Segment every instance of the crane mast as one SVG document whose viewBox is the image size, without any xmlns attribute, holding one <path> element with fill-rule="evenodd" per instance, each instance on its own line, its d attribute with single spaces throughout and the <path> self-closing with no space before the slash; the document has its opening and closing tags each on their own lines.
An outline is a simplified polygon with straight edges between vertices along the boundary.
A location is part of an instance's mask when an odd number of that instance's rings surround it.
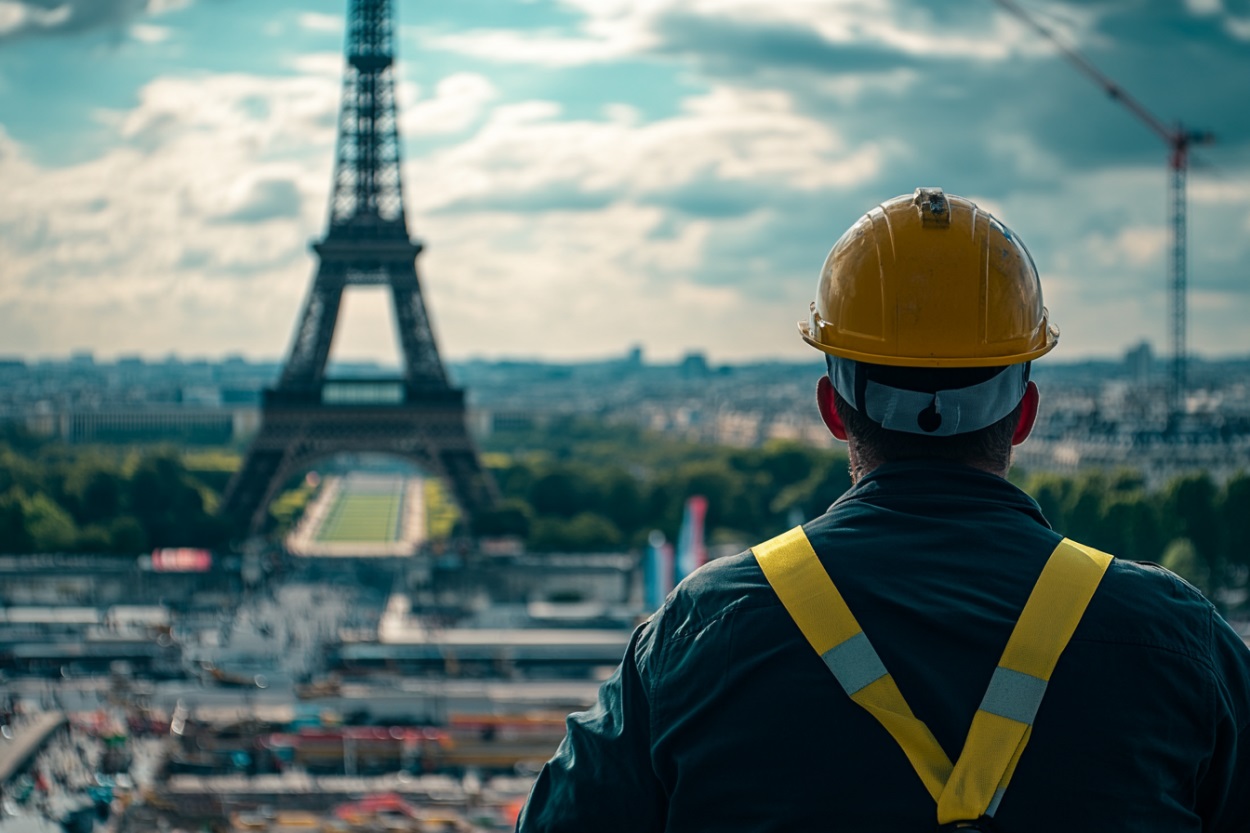
<svg viewBox="0 0 1250 833">
<path fill-rule="evenodd" d="M 1169 404 L 1173 415 L 1183 411 L 1187 386 L 1187 170 L 1190 145 L 1211 143 L 1214 139 L 1212 133 L 1189 129 L 1179 122 L 1170 127 L 1158 118 L 1133 97 L 1079 53 L 1065 44 L 1049 29 L 1035 19 L 1013 0 L 993 0 L 1054 45 L 1076 68 L 1104 90 L 1110 98 L 1120 103 L 1166 143 L 1169 149 L 1170 190 L 1169 207 L 1171 255 L 1168 267 L 1168 287 L 1170 298 L 1170 331 L 1172 356 L 1169 384 Z"/>
</svg>

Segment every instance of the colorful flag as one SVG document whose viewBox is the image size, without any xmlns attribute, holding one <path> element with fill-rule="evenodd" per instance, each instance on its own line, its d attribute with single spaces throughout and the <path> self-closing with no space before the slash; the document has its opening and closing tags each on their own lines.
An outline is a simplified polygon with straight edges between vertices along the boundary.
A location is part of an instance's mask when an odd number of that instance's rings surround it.
<svg viewBox="0 0 1250 833">
<path fill-rule="evenodd" d="M 675 581 L 680 581 L 708 561 L 704 537 L 704 525 L 707 507 L 707 499 L 700 495 L 694 495 L 687 499 L 677 545 Z"/>
<path fill-rule="evenodd" d="M 644 566 L 645 601 L 648 610 L 658 610 L 674 586 L 673 553 L 672 548 L 661 531 L 654 530 L 649 534 Z"/>
</svg>

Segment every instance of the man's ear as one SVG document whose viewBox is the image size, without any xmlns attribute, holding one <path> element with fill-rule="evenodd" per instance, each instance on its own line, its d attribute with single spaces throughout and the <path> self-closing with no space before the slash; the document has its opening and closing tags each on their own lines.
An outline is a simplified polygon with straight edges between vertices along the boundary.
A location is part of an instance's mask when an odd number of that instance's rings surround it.
<svg viewBox="0 0 1250 833">
<path fill-rule="evenodd" d="M 830 432 L 835 438 L 843 442 L 847 441 L 847 434 L 844 424 L 837 412 L 834 402 L 834 390 L 828 376 L 822 375 L 818 382 L 816 394 L 817 402 L 822 419 Z"/>
<path fill-rule="evenodd" d="M 1038 413 L 1040 395 L 1036 383 L 1029 380 L 1021 405 L 1021 414 L 1012 438 L 1012 446 L 1019 445 L 1027 439 L 1033 429 Z"/>
</svg>

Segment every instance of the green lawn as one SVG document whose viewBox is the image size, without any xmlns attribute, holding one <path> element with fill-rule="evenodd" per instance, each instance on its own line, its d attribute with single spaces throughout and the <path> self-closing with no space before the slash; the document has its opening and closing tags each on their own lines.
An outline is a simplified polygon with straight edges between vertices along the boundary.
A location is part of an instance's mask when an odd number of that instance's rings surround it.
<svg viewBox="0 0 1250 833">
<path fill-rule="evenodd" d="M 344 491 L 338 497 L 318 531 L 317 540 L 325 543 L 350 542 L 389 542 L 399 540 L 403 492 L 401 488 L 389 493 Z"/>
</svg>

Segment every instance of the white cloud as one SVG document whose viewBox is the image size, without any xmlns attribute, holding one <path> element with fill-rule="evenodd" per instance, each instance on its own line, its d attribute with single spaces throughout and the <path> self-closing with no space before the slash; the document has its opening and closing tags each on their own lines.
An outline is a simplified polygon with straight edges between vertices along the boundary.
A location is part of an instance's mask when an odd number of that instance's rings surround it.
<svg viewBox="0 0 1250 833">
<path fill-rule="evenodd" d="M 1211 177 L 1192 171 L 1187 182 L 1188 194 L 1191 205 L 1220 205 L 1239 204 L 1250 208 L 1250 178 L 1244 177 L 1229 179 L 1222 176 Z"/>
<path fill-rule="evenodd" d="M 160 43 L 168 40 L 171 34 L 171 30 L 166 27 L 157 26 L 148 24 L 133 24 L 130 28 L 130 33 L 133 38 L 143 43 L 150 44 Z"/>
<path fill-rule="evenodd" d="M 802 190 L 856 185 L 878 174 L 893 149 L 886 145 L 847 148 L 832 127 L 800 113 L 789 96 L 721 87 L 688 100 L 676 116 L 639 124 L 629 112 L 607 121 L 562 120 L 560 107 L 550 102 L 526 102 L 496 107 L 472 138 L 413 161 L 406 166 L 410 216 L 431 244 L 421 266 L 439 331 L 450 354 L 575 356 L 615 352 L 641 339 L 654 354 L 675 355 L 697 346 L 724 358 L 787 353 L 792 346 L 793 298 L 745 299 L 741 288 L 702 284 L 695 279 L 705 267 L 712 233 L 731 227 L 758 234 L 759 223 L 749 219 L 687 217 L 674 223 L 675 211 L 662 203 L 673 190 L 736 182 L 763 195 L 769 187 Z M 582 210 L 541 207 L 544 194 L 606 194 L 606 205 Z M 744 284 L 751 274 L 777 281 L 766 257 L 759 263 L 741 265 Z M 753 213 L 775 218 L 765 199 Z M 527 210 L 529 196 L 540 204 Z"/>
<path fill-rule="evenodd" d="M 50 8 L 37 7 L 21 2 L 11 2 L 5 0 L 0 2 L 0 36 L 6 35 L 27 29 L 47 29 L 62 25 L 68 21 L 73 10 L 72 6 L 68 3 Z"/>
<path fill-rule="evenodd" d="M 1022 233 L 1037 257 L 1068 356 L 1118 351 L 1132 337 L 1166 343 L 1166 182 L 1161 165 L 1073 174 L 1066 160 L 1020 119 L 1004 118 L 971 159 L 926 158 L 914 135 L 934 80 L 918 67 L 856 75 L 761 68 L 738 84 L 690 72 L 653 98 L 607 88 L 590 111 L 543 98 L 532 84 L 544 71 L 515 79 L 452 70 L 438 81 L 397 83 L 402 136 L 419 140 L 420 155 L 405 154 L 405 194 L 412 230 L 430 244 L 419 264 L 436 331 L 446 355 L 605 356 L 642 340 L 653 357 L 704 348 L 719 360 L 766 355 L 808 357 L 793 332 L 826 246 L 859 212 L 903 185 L 930 184 L 990 192 L 980 202 Z M 134 108 L 97 112 L 98 133 L 111 134 L 117 147 L 64 169 L 46 168 L 0 131 L 0 265 L 0 352 L 63 352 L 73 346 L 93 346 L 101 356 L 127 352 L 280 355 L 288 342 L 316 261 L 304 244 L 324 229 L 343 61 L 336 51 L 284 59 L 297 76 L 201 75 L 159 78 L 139 90 Z M 818 26 L 826 43 L 852 38 L 898 53 L 951 55 L 964 51 L 988 63 L 1048 47 L 1004 15 L 986 14 L 986 45 L 945 38 L 951 22 L 898 21 L 869 1 L 766 3 L 761 0 L 569 0 L 586 17 L 571 35 L 469 33 L 441 43 L 484 56 L 568 67 L 656 49 L 661 17 L 673 11 L 750 26 Z M 1246 295 L 1217 289 L 1239 266 L 1250 230 L 1247 189 L 1195 175 L 1191 180 L 1191 249 L 1197 298 L 1222 297 L 1227 308 L 1215 312 L 1194 301 L 1193 338 L 1245 340 Z M 373 303 L 353 353 L 394 355 L 389 311 Z M 1085 13 L 1055 6 L 1066 34 L 1088 43 Z M 650 117 L 627 101 L 662 101 L 666 115 Z M 789 250 L 816 240 L 807 267 Z M 935 174 L 922 183 L 900 183 L 901 171 Z M 952 94 L 952 122 L 967 102 Z M 329 16 L 313 16 L 311 26 L 329 25 Z"/>
<path fill-rule="evenodd" d="M 436 86 L 434 96 L 428 99 L 401 100 L 400 133 L 405 137 L 452 134 L 461 132 L 471 126 L 481 117 L 485 105 L 497 96 L 497 88 L 484 76 L 472 73 L 459 73 L 442 78 Z"/>
<path fill-rule="evenodd" d="M 533 64 L 542 66 L 567 67 L 612 61 L 642 51 L 655 41 L 637 29 L 613 26 L 609 36 L 600 38 L 592 37 L 576 38 L 550 34 L 537 36 L 508 30 L 479 30 L 462 34 L 432 35 L 426 38 L 425 43 L 428 47 L 496 61 Z"/>
<path fill-rule="evenodd" d="M 334 79 L 340 79 L 344 70 L 344 59 L 342 55 L 336 52 L 320 52 L 316 53 L 303 53 L 288 60 L 287 65 L 291 68 L 308 75 L 316 76 L 327 81 Z"/>
<path fill-rule="evenodd" d="M 423 183 L 413 194 L 413 208 L 420 214 L 468 201 L 539 193 L 556 186 L 588 193 L 608 192 L 622 199 L 642 199 L 706 180 L 806 190 L 855 184 L 872 178 L 880 169 L 889 145 L 869 143 L 849 149 L 831 125 L 801 113 L 788 95 L 774 91 L 751 91 L 723 86 L 686 100 L 679 115 L 638 126 L 626 120 L 582 121 L 559 120 L 560 108 L 555 103 L 534 101 L 499 106 L 493 110 L 481 129 L 469 140 L 412 162 L 409 179 Z"/>
<path fill-rule="evenodd" d="M 1217 14 L 1223 10 L 1223 5 L 1222 0 L 1185 0 L 1185 6 L 1192 14 L 1205 16 L 1208 15 Z"/>
<path fill-rule="evenodd" d="M 298 22 L 300 27 L 310 31 L 338 33 L 344 31 L 344 18 L 340 15 L 311 12 L 306 12 L 299 15 Z"/>
<path fill-rule="evenodd" d="M 1130 266 L 1137 267 L 1152 265 L 1159 262 L 1170 245 L 1171 237 L 1170 232 L 1165 227 L 1129 227 L 1121 229 L 1109 242 L 1108 254 L 1117 257 Z"/>
<path fill-rule="evenodd" d="M 642 114 L 635 106 L 614 102 L 605 104 L 602 109 L 603 115 L 610 121 L 629 127 L 638 125 L 642 120 Z"/>
<path fill-rule="evenodd" d="M 313 79 L 223 75 L 192 78 L 163 78 L 146 85 L 134 110 L 105 115 L 125 142 L 96 159 L 63 168 L 40 168 L 9 139 L 0 145 L 0 177 L 6 184 L 7 199 L 0 202 L 0 226 L 6 267 L 0 289 L 0 349 L 39 352 L 88 342 L 105 354 L 168 351 L 215 353 L 238 348 L 275 356 L 282 350 L 307 279 L 306 239 L 323 221 L 329 183 L 338 89 Z M 219 219 L 245 206 L 249 196 L 285 197 L 286 212 L 269 207 L 274 220 L 242 224 Z"/>
<path fill-rule="evenodd" d="M 1229 15 L 1224 18 L 1224 25 L 1227 32 L 1231 35 L 1239 40 L 1246 41 L 1250 41 L 1250 16 L 1244 17 L 1240 17 Z"/>
<path fill-rule="evenodd" d="M 95 29 L 119 28 L 135 18 L 145 14 L 159 15 L 189 6 L 192 0 L 54 0 L 0 0 L 0 38 L 4 38 L 43 34 L 80 32 Z"/>
<path fill-rule="evenodd" d="M 0 35 L 15 30 L 24 23 L 26 11 L 24 7 L 16 3 L 4 2 L 0 2 Z"/>
<path fill-rule="evenodd" d="M 504 29 L 482 29 L 443 35 L 429 34 L 424 39 L 425 46 L 502 62 L 528 63 L 542 66 L 565 67 L 607 62 L 646 51 L 659 42 L 651 27 L 657 15 L 671 6 L 671 0 L 597 0 L 587 3 L 576 0 L 566 0 L 566 4 L 575 7 L 586 16 L 576 37 L 553 32 L 522 32 Z"/>
<path fill-rule="evenodd" d="M 871 44 L 926 59 L 952 57 L 999 61 L 1021 54 L 1041 54 L 1051 49 L 1030 29 L 1006 13 L 985 16 L 993 21 L 990 32 L 969 32 L 959 24 L 940 26 L 919 7 L 883 4 L 878 0 L 792 0 L 784 4 L 769 0 L 564 0 L 564 4 L 584 15 L 574 36 L 555 31 L 534 33 L 502 29 L 480 29 L 452 34 L 426 34 L 423 45 L 494 61 L 556 67 L 567 67 L 612 61 L 658 49 L 664 45 L 661 22 L 672 14 L 719 23 L 730 21 L 746 27 L 787 26 L 811 31 L 830 44 Z M 1094 11 L 1078 9 L 1052 9 L 1047 22 L 1072 44 L 1092 29 Z"/>
<path fill-rule="evenodd" d="M 872 44 L 924 59 L 955 57 L 993 61 L 1004 60 L 1016 54 L 1038 51 L 1036 36 L 1015 19 L 1004 15 L 986 15 L 994 20 L 991 32 L 968 32 L 960 27 L 940 26 L 919 8 L 896 4 L 884 5 L 877 0 L 804 0 L 782 4 L 770 3 L 763 0 L 704 0 L 696 6 L 700 13 L 710 18 L 725 16 L 750 24 L 786 24 L 798 30 L 811 29 L 831 44 Z"/>
<path fill-rule="evenodd" d="M 815 78 L 812 83 L 813 88 L 842 106 L 850 106 L 868 96 L 899 97 L 923 81 L 923 77 L 920 72 L 910 69 L 898 69 L 885 72 L 837 75 Z M 781 82 L 777 86 L 785 86 Z"/>
<path fill-rule="evenodd" d="M 153 14 L 162 14 L 178 10 L 190 6 L 193 0 L 147 0 L 147 11 Z"/>
<path fill-rule="evenodd" d="M 646 239 L 664 220 L 663 209 L 621 203 L 597 212 L 554 212 L 526 217 L 507 214 L 432 217 L 421 226 L 433 243 L 422 261 L 422 276 L 441 341 L 450 355 L 539 355 L 568 358 L 619 352 L 641 339 L 652 354 L 675 354 L 703 340 L 726 317 L 750 318 L 759 312 L 734 303 L 735 290 L 693 285 L 687 277 L 698 268 L 709 229 L 705 222 L 689 223 L 679 234 L 664 240 Z M 726 325 L 715 343 L 719 356 L 735 349 L 734 329 Z"/>
<path fill-rule="evenodd" d="M 497 92 L 487 78 L 465 73 L 444 77 L 427 98 L 417 97 L 404 111 L 403 133 L 448 134 L 478 126 L 469 138 L 413 160 L 406 167 L 408 213 L 416 231 L 431 241 L 421 266 L 436 327 L 450 355 L 521 353 L 570 356 L 616 351 L 643 338 L 656 352 L 698 345 L 724 356 L 757 353 L 760 344 L 738 338 L 760 306 L 736 303 L 738 289 L 696 283 L 710 235 L 724 220 L 676 216 L 661 198 L 673 190 L 716 181 L 799 190 L 860 182 L 875 174 L 891 151 L 886 145 L 848 148 L 831 126 L 801 113 L 786 94 L 721 87 L 688 99 L 675 116 L 646 124 L 626 107 L 604 121 L 565 120 L 554 102 L 529 101 L 490 106 Z M 314 264 L 304 245 L 324 227 L 339 89 L 321 74 L 279 78 L 225 74 L 160 78 L 143 87 L 133 110 L 98 112 L 97 120 L 123 140 L 120 146 L 91 161 L 56 170 L 39 167 L 10 139 L 0 144 L 0 172 L 8 197 L 0 206 L 6 268 L 0 287 L 0 351 L 56 352 L 87 343 L 103 356 L 129 352 L 279 355 L 287 343 Z M 439 209 L 504 195 L 523 200 L 550 190 L 609 194 L 605 203 L 582 210 Z M 720 335 L 704 344 L 683 323 L 695 320 Z M 393 333 L 373 327 L 378 349 L 389 355 Z M 305 58 L 303 69 L 329 72 L 321 58 Z M 777 301 L 786 336 L 793 311 Z M 501 312 L 497 298 L 523 298 Z"/>
</svg>

